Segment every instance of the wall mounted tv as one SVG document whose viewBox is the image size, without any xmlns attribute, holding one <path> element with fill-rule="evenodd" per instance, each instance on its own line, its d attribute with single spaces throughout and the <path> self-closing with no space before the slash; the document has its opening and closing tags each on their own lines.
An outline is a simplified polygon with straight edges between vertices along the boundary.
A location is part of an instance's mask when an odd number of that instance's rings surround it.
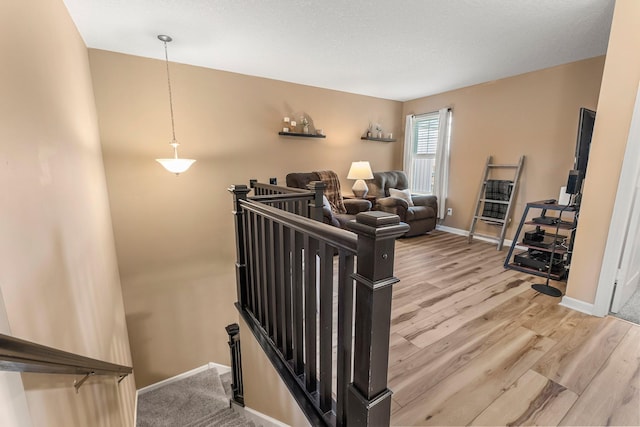
<svg viewBox="0 0 640 427">
<path fill-rule="evenodd" d="M 596 112 L 582 107 L 579 114 L 579 120 L 577 140 L 575 153 L 574 170 L 570 171 L 567 193 L 576 194 L 581 192 L 582 182 L 586 173 L 592 136 L 596 117 Z"/>
</svg>

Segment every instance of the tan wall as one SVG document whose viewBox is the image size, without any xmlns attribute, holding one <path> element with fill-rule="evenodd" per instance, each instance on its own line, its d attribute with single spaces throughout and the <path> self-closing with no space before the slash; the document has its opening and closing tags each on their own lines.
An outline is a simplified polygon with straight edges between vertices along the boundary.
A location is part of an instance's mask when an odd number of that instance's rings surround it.
<svg viewBox="0 0 640 427">
<path fill-rule="evenodd" d="M 567 296 L 589 303 L 594 301 L 616 193 L 640 76 L 640 56 L 636 54 L 640 48 L 640 29 L 637 24 L 640 19 L 640 3 L 636 0 L 617 0 L 615 8 L 596 119 L 589 160 L 589 164 L 584 186 L 584 196 L 580 214 L 580 220 L 576 237 L 576 245 L 567 292 Z"/>
<path fill-rule="evenodd" d="M 9 327 L 14 336 L 90 357 L 131 366 L 131 361 L 109 209 L 87 50 L 61 0 L 24 1 L 20 0 L 4 0 L 0 5 L 0 51 L 3 57 L 0 73 L 0 171 L 0 291 L 4 300 Z M 23 374 L 22 378 L 33 426 L 129 426 L 133 424 L 135 387 L 133 377 L 126 378 L 118 387 L 114 378 L 89 380 L 77 395 L 72 385 L 75 376 Z"/>
<path fill-rule="evenodd" d="M 443 225 L 469 231 L 487 156 L 492 155 L 495 163 L 515 164 L 521 154 L 526 157 L 511 224 L 506 235 L 510 239 L 515 232 L 526 202 L 558 197 L 560 187 L 566 185 L 569 170 L 572 169 L 577 135 L 579 107 L 596 108 L 604 61 L 604 57 L 598 57 L 469 87 L 407 102 L 403 106 L 403 115 L 425 113 L 448 106 L 453 108 L 453 123 L 451 141 L 450 180 L 447 206 L 453 209 L 453 215 L 446 218 Z M 480 231 L 494 235 L 499 234 L 499 229 L 480 225 Z"/>
<path fill-rule="evenodd" d="M 244 320 L 240 317 L 240 340 L 242 359 L 244 393 L 245 405 L 250 408 L 292 426 L 298 427 L 309 426 L 309 422 L 259 344 Z"/>
<path fill-rule="evenodd" d="M 232 184 L 248 184 L 250 177 L 265 181 L 275 176 L 282 183 L 287 172 L 332 169 L 339 174 L 343 187 L 350 188 L 353 184 L 346 177 L 351 161 L 369 159 L 374 170 L 388 170 L 401 164 L 401 143 L 384 143 L 359 140 L 370 121 L 381 123 L 386 131 L 399 135 L 402 130 L 401 103 L 180 64 L 171 64 L 176 133 L 182 156 L 198 159 L 189 171 L 177 177 L 163 170 L 153 159 L 169 156 L 171 132 L 165 69 L 161 61 L 90 49 L 89 54 L 98 114 L 120 272 L 137 383 L 141 387 L 211 361 L 228 364 L 229 357 L 224 326 L 238 319 L 232 304 L 235 300 L 235 257 L 231 195 L 225 190 Z M 327 135 L 326 139 L 278 137 L 284 115 L 297 119 L 305 111 Z"/>
</svg>

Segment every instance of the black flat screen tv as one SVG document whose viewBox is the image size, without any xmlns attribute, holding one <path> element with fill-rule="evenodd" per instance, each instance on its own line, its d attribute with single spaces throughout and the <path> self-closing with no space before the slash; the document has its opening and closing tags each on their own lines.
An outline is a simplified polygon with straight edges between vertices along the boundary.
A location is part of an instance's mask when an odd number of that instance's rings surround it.
<svg viewBox="0 0 640 427">
<path fill-rule="evenodd" d="M 574 169 L 580 171 L 583 178 L 585 176 L 588 162 L 590 146 L 595 122 L 596 112 L 585 108 L 581 108 L 580 111 L 577 142 L 576 147 Z"/>
<path fill-rule="evenodd" d="M 578 130 L 577 140 L 575 154 L 574 169 L 570 173 L 567 189 L 567 193 L 572 194 L 576 194 L 581 192 L 582 182 L 585 176 L 587 168 L 591 141 L 596 117 L 596 112 L 583 107 L 580 108 Z"/>
</svg>

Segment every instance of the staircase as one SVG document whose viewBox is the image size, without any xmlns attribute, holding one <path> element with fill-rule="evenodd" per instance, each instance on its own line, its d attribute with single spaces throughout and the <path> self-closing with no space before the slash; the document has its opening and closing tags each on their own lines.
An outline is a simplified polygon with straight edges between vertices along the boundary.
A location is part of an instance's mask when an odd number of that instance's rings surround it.
<svg viewBox="0 0 640 427">
<path fill-rule="evenodd" d="M 207 427 L 214 426 L 233 427 L 240 426 L 261 427 L 230 406 L 231 390 L 231 375 L 229 371 L 219 375 L 218 369 L 213 366 L 205 369 L 200 369 L 144 389 L 140 390 L 138 397 L 136 427 Z"/>
</svg>

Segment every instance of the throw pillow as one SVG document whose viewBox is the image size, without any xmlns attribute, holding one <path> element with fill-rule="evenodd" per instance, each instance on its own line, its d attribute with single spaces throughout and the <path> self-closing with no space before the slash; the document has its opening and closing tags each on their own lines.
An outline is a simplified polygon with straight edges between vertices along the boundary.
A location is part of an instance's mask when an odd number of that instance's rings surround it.
<svg viewBox="0 0 640 427">
<path fill-rule="evenodd" d="M 393 188 L 389 188 L 389 193 L 391 197 L 399 198 L 405 200 L 407 203 L 409 207 L 414 206 L 414 204 L 411 198 L 411 194 L 409 189 L 401 190 Z"/>
</svg>

